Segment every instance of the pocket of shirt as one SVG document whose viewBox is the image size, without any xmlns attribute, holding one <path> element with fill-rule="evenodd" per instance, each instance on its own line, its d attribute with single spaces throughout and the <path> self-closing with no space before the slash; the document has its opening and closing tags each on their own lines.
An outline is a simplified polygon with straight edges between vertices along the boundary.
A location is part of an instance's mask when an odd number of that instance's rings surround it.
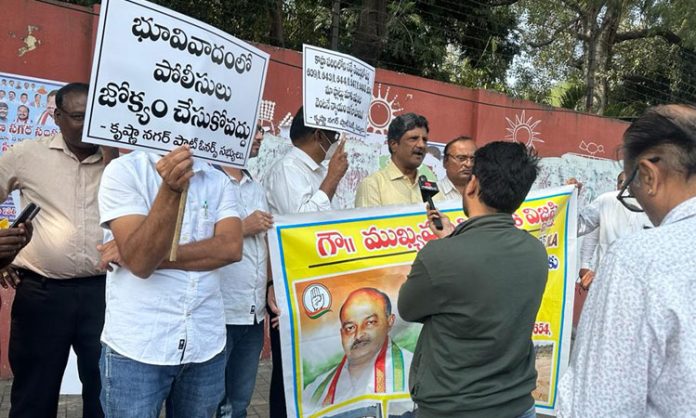
<svg viewBox="0 0 696 418">
<path fill-rule="evenodd" d="M 213 236 L 216 217 L 216 212 L 208 208 L 201 208 L 200 211 L 196 228 L 196 239 L 198 241 L 210 238 Z"/>
</svg>

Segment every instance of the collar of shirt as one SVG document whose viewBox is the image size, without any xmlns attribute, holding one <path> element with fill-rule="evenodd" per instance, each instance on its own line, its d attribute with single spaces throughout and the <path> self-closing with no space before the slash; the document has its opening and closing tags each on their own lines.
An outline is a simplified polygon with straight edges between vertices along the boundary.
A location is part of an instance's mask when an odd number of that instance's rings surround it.
<svg viewBox="0 0 696 418">
<path fill-rule="evenodd" d="M 74 153 L 70 150 L 65 142 L 64 138 L 62 134 L 55 134 L 49 144 L 49 148 L 52 149 L 62 150 L 65 154 L 77 160 L 77 158 Z M 83 160 L 81 163 L 88 164 L 95 163 L 101 161 L 103 157 L 102 148 L 98 146 L 97 152 Z"/>
<path fill-rule="evenodd" d="M 451 181 L 448 177 L 445 177 L 441 182 L 441 192 L 444 196 L 448 194 L 456 189 Z M 459 193 L 458 191 L 457 189 L 457 193 Z"/>
<path fill-rule="evenodd" d="M 415 184 L 410 178 L 403 173 L 401 171 L 396 165 L 390 157 L 385 167 L 385 171 L 389 179 L 393 181 L 401 179 L 407 180 L 410 184 Z"/>
<path fill-rule="evenodd" d="M 462 234 L 463 233 L 470 229 L 484 227 L 492 225 L 508 225 L 514 228 L 514 222 L 511 214 L 504 213 L 495 213 L 493 214 L 483 215 L 470 218 L 458 225 L 452 233 L 450 237 Z"/>
<path fill-rule="evenodd" d="M 671 210 L 663 220 L 660 226 L 666 225 L 677 222 L 696 215 L 696 197 L 693 197 L 681 203 Z"/>
<path fill-rule="evenodd" d="M 321 164 L 316 163 L 306 152 L 299 148 L 294 145 L 291 151 L 290 155 L 294 157 L 304 163 L 311 170 L 315 172 L 324 168 Z"/>
</svg>

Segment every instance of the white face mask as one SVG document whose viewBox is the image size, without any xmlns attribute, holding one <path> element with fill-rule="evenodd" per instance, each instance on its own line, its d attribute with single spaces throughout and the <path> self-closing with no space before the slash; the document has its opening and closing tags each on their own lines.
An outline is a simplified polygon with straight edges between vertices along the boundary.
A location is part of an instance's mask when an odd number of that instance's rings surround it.
<svg viewBox="0 0 696 418">
<path fill-rule="evenodd" d="M 337 149 L 339 144 L 338 141 L 331 144 L 328 150 L 326 150 L 326 155 L 325 153 L 324 161 L 326 161 L 330 160 L 335 153 Z"/>
</svg>

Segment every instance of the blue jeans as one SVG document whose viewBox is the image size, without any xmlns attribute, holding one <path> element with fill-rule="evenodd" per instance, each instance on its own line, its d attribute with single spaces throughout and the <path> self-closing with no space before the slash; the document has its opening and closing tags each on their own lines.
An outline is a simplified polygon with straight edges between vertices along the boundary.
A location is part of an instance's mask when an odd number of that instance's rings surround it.
<svg viewBox="0 0 696 418">
<path fill-rule="evenodd" d="M 518 418 L 535 418 L 537 417 L 535 409 L 535 406 L 532 406 L 531 408 L 522 414 L 517 417 Z"/>
<path fill-rule="evenodd" d="M 263 346 L 264 336 L 264 328 L 263 321 L 257 324 L 249 325 L 227 325 L 227 341 L 226 346 L 227 360 L 225 374 L 225 397 L 218 410 L 217 418 L 246 418 L 247 410 L 254 390 L 260 355 Z"/>
<path fill-rule="evenodd" d="M 102 383 L 101 402 L 106 418 L 158 418 L 163 403 L 167 398 L 167 416 L 178 418 L 211 418 L 224 394 L 224 366 L 225 356 L 224 351 L 204 363 L 192 363 L 170 366 L 152 365 L 139 362 L 126 357 L 114 351 L 108 345 L 103 345 L 100 362 L 101 379 Z"/>
</svg>

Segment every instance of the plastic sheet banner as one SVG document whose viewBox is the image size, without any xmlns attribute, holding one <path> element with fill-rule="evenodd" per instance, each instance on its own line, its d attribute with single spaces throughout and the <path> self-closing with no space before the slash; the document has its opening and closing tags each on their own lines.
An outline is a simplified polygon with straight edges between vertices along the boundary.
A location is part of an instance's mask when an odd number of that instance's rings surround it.
<svg viewBox="0 0 696 418">
<path fill-rule="evenodd" d="M 401 284 L 405 281 L 417 252 L 435 237 L 429 229 L 423 207 L 411 206 L 351 210 L 279 216 L 269 238 L 276 298 L 282 311 L 280 325 L 284 377 L 288 414 L 292 417 L 412 417 L 414 406 L 409 395 L 408 379 L 410 364 L 421 326 L 401 320 L 396 305 Z M 548 251 L 549 277 L 532 338 L 536 349 L 537 387 L 534 393 L 538 413 L 554 414 L 557 382 L 569 359 L 576 250 L 576 194 L 573 187 L 565 187 L 532 191 L 522 206 L 513 216 L 516 226 L 528 231 L 544 243 Z M 440 204 L 443 212 L 458 223 L 465 220 L 458 201 Z"/>
</svg>

